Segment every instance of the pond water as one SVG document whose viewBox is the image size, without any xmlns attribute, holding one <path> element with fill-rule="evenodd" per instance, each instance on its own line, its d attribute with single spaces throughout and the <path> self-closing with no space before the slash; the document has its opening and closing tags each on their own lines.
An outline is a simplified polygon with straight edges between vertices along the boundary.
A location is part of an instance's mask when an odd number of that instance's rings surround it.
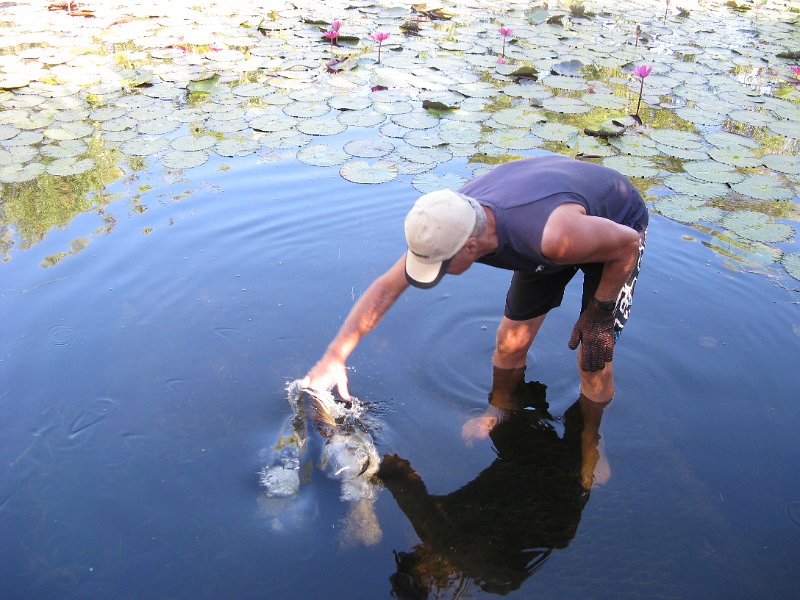
<svg viewBox="0 0 800 600">
<path fill-rule="evenodd" d="M 575 355 L 565 345 L 578 311 L 579 284 L 570 287 L 562 307 L 549 316 L 530 355 L 526 378 L 532 408 L 506 427 L 509 436 L 465 445 L 461 426 L 485 409 L 492 384 L 491 353 L 510 274 L 479 265 L 426 291 L 410 289 L 350 358 L 350 390 L 369 408 L 370 436 L 396 477 L 365 500 L 342 499 L 342 483 L 327 476 L 319 463 L 324 441 L 312 430 L 301 458 L 298 494 L 268 498 L 258 479 L 264 467 L 273 463 L 293 414 L 286 388 L 318 359 L 356 298 L 405 250 L 401 221 L 418 194 L 407 173 L 375 186 L 344 180 L 338 166 L 312 166 L 296 159 L 295 151 L 265 146 L 246 156 L 216 157 L 186 170 L 165 169 L 160 156 L 113 157 L 122 173 L 85 192 L 93 201 L 64 220 L 48 219 L 50 208 L 84 200 L 65 192 L 62 203 L 34 205 L 42 230 L 22 228 L 23 219 L 4 221 L 6 261 L 0 264 L 0 412 L 0 595 L 4 598 L 402 598 L 415 572 L 435 597 L 591 598 L 790 598 L 797 592 L 796 557 L 800 552 L 800 455 L 797 353 L 800 322 L 798 283 L 755 248 L 712 227 L 682 224 L 653 211 L 634 310 L 615 354 L 616 396 L 601 418 L 605 481 L 585 492 L 578 482 L 580 413 Z M 452 182 L 472 177 L 476 164 L 456 155 L 438 172 Z M 326 139 L 333 146 L 376 135 L 376 129 L 361 124 Z M 792 237 L 773 244 L 787 254 L 798 253 Z M 4 199 L 30 191 L 7 185 Z M 654 180 L 651 208 L 664 191 Z M 60 197 L 40 179 L 49 199 Z"/>
</svg>

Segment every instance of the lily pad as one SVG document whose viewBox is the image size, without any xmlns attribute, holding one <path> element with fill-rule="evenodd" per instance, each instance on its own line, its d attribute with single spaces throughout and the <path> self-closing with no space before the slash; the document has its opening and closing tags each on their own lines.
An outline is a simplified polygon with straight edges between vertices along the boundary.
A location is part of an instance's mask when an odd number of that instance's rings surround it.
<svg viewBox="0 0 800 600">
<path fill-rule="evenodd" d="M 796 195 L 793 191 L 783 186 L 780 181 L 774 177 L 763 175 L 750 175 L 740 181 L 732 184 L 732 188 L 736 191 L 744 195 L 754 198 L 767 201 L 790 200 Z"/>
<path fill-rule="evenodd" d="M 59 176 L 69 176 L 81 174 L 92 169 L 95 165 L 95 161 L 90 158 L 86 158 L 79 161 L 74 158 L 59 158 L 47 165 L 46 169 L 49 174 Z"/>
<path fill-rule="evenodd" d="M 571 125 L 550 122 L 534 125 L 530 130 L 532 134 L 545 140 L 552 141 L 557 141 L 564 142 L 580 132 L 579 128 Z"/>
<path fill-rule="evenodd" d="M 206 135 L 197 136 L 191 135 L 185 135 L 171 141 L 171 145 L 174 150 L 181 152 L 194 152 L 211 149 L 216 144 L 217 140 L 214 136 Z"/>
<path fill-rule="evenodd" d="M 337 120 L 347 126 L 368 127 L 375 127 L 383 123 L 386 119 L 386 114 L 373 109 L 357 110 L 343 112 L 337 116 Z"/>
<path fill-rule="evenodd" d="M 725 213 L 721 208 L 706 205 L 705 201 L 694 196 L 680 195 L 672 195 L 658 198 L 653 202 L 654 207 L 659 213 L 668 218 L 682 223 L 694 225 L 700 223 L 717 223 L 721 221 Z"/>
<path fill-rule="evenodd" d="M 298 123 L 296 128 L 298 132 L 310 135 L 315 135 L 319 136 L 326 135 L 336 135 L 346 130 L 347 126 L 335 119 L 307 119 Z"/>
<path fill-rule="evenodd" d="M 27 164 L 21 168 L 17 165 L 12 165 L 0 166 L 0 183 L 19 183 L 32 180 L 36 178 L 45 172 L 45 166 L 37 162 Z"/>
<path fill-rule="evenodd" d="M 704 160 L 700 161 L 691 161 L 684 163 L 684 169 L 686 173 L 699 180 L 713 183 L 725 183 L 730 184 L 739 182 L 746 178 L 744 174 L 735 171 L 733 167 L 725 164 L 710 160 Z"/>
<path fill-rule="evenodd" d="M 800 175 L 800 160 L 797 155 L 786 155 L 771 154 L 761 156 L 761 163 L 774 171 L 787 174 L 796 175 Z"/>
<path fill-rule="evenodd" d="M 446 173 L 442 175 L 431 173 L 424 173 L 413 178 L 412 183 L 413 187 L 423 194 L 443 189 L 447 189 L 456 190 L 462 187 L 468 180 L 463 176 L 452 173 Z"/>
<path fill-rule="evenodd" d="M 396 178 L 398 174 L 397 167 L 385 161 L 379 161 L 375 163 L 370 163 L 366 161 L 354 161 L 344 164 L 340 169 L 340 175 L 345 179 L 354 183 L 367 184 L 376 184 L 385 183 Z"/>
<path fill-rule="evenodd" d="M 613 169 L 627 176 L 644 178 L 658 176 L 659 170 L 655 164 L 645 158 L 634 156 L 614 156 L 603 159 L 603 165 Z"/>
<path fill-rule="evenodd" d="M 723 148 L 712 148 L 707 151 L 708 155 L 714 160 L 731 166 L 740 167 L 755 167 L 761 165 L 761 160 L 757 158 L 751 150 L 743 147 L 735 147 L 730 146 Z"/>
<path fill-rule="evenodd" d="M 510 128 L 501 130 L 492 131 L 485 136 L 485 140 L 491 144 L 500 148 L 508 150 L 524 150 L 536 148 L 542 145 L 544 139 L 533 136 L 527 129 L 514 129 Z"/>
<path fill-rule="evenodd" d="M 588 112 L 593 108 L 581 100 L 567 97 L 553 97 L 542 100 L 542 108 L 553 112 L 567 114 L 580 114 Z"/>
<path fill-rule="evenodd" d="M 214 148 L 215 152 L 221 156 L 228 157 L 246 156 L 251 154 L 258 150 L 261 144 L 257 140 L 249 139 L 226 139 L 218 142 Z"/>
<path fill-rule="evenodd" d="M 775 223 L 769 216 L 753 211 L 739 211 L 728 214 L 723 220 L 723 226 L 742 237 L 755 242 L 770 243 L 785 242 L 792 238 L 795 229 L 784 223 Z"/>
<path fill-rule="evenodd" d="M 324 167 L 329 167 L 345 163 L 352 156 L 340 148 L 322 144 L 314 144 L 306 146 L 297 152 L 296 158 L 300 161 L 309 165 Z"/>
<path fill-rule="evenodd" d="M 781 259 L 781 263 L 789 275 L 800 282 L 800 253 L 785 253 Z"/>
<path fill-rule="evenodd" d="M 678 148 L 698 150 L 703 148 L 703 139 L 695 133 L 672 129 L 656 129 L 650 132 L 649 137 L 656 142 Z"/>
<path fill-rule="evenodd" d="M 148 136 L 141 136 L 122 143 L 120 146 L 120 151 L 131 156 L 146 156 L 156 154 L 165 149 L 169 144 L 169 140 L 164 138 Z"/>
<path fill-rule="evenodd" d="M 461 121 L 446 120 L 442 124 L 438 132 L 438 137 L 444 142 L 451 144 L 476 144 L 481 140 L 482 134 L 482 129 L 480 124 L 476 123 Z"/>
<path fill-rule="evenodd" d="M 394 150 L 394 145 L 390 142 L 379 138 L 375 139 L 371 138 L 365 138 L 349 141 L 344 147 L 344 151 L 355 157 L 364 158 L 376 158 L 384 156 L 390 153 Z"/>
<path fill-rule="evenodd" d="M 184 151 L 178 150 L 174 150 L 166 153 L 162 158 L 161 162 L 163 166 L 169 169 L 186 169 L 195 167 L 206 163 L 209 159 L 209 154 L 204 150 Z"/>
</svg>

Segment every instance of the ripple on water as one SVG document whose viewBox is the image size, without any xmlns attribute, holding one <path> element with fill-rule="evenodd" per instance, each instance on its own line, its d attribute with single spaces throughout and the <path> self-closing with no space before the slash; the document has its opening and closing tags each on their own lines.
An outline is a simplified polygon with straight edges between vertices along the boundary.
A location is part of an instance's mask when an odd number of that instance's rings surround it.
<svg viewBox="0 0 800 600">
<path fill-rule="evenodd" d="M 71 327 L 62 325 L 52 327 L 49 331 L 48 336 L 51 343 L 58 346 L 63 346 L 71 344 L 77 340 L 79 336 L 77 330 Z"/>
<path fill-rule="evenodd" d="M 787 515 L 792 522 L 795 526 L 800 527 L 800 500 L 794 500 L 796 501 L 791 501 L 787 504 L 786 509 Z"/>
</svg>

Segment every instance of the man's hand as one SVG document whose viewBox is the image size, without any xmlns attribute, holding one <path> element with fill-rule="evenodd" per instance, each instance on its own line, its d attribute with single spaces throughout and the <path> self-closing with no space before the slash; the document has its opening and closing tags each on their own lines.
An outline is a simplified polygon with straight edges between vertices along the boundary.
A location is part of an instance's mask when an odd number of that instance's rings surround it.
<svg viewBox="0 0 800 600">
<path fill-rule="evenodd" d="M 314 390 L 323 390 L 328 391 L 336 386 L 338 392 L 342 399 L 349 402 L 352 399 L 348 390 L 348 381 L 345 362 L 339 359 L 326 354 L 308 373 L 302 380 L 302 386 Z"/>
<path fill-rule="evenodd" d="M 606 362 L 611 362 L 613 358 L 614 340 L 614 310 L 607 311 L 596 306 L 593 299 L 581 314 L 573 329 L 568 345 L 570 349 L 575 350 L 580 342 L 582 346 L 581 369 L 585 371 L 597 371 L 604 368 Z"/>
<path fill-rule="evenodd" d="M 495 407 L 490 405 L 484 413 L 467 421 L 462 428 L 462 439 L 466 446 L 471 447 L 475 441 L 486 439 L 491 431 L 503 418 L 503 411 Z"/>
</svg>

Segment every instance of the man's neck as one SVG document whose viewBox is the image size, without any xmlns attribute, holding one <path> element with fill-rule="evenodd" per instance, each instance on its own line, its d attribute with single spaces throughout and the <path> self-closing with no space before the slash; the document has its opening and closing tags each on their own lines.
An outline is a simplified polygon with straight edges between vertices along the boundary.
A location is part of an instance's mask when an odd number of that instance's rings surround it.
<svg viewBox="0 0 800 600">
<path fill-rule="evenodd" d="M 497 250 L 499 244 L 497 235 L 496 224 L 496 220 L 493 211 L 489 207 L 482 205 L 483 208 L 487 216 L 487 230 L 478 239 L 481 249 L 480 257 L 481 256 L 492 253 Z"/>
</svg>

